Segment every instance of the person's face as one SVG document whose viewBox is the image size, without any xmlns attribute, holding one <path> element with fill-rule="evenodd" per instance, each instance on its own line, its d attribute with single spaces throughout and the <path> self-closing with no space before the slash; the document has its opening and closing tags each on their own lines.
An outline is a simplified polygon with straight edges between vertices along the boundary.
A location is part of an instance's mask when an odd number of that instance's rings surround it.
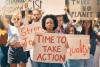
<svg viewBox="0 0 100 67">
<path fill-rule="evenodd" d="M 62 26 L 63 22 L 63 16 L 58 16 L 60 17 L 57 17 L 58 22 L 58 26 Z"/>
<path fill-rule="evenodd" d="M 33 15 L 32 18 L 33 16 L 33 21 L 38 22 L 40 20 L 41 16 L 41 15 L 40 11 L 36 10 L 33 11 Z"/>
<path fill-rule="evenodd" d="M 69 30 L 69 34 L 75 34 L 75 31 L 73 27 L 70 27 Z"/>
<path fill-rule="evenodd" d="M 22 18 L 20 16 L 16 16 L 13 18 L 13 22 L 11 23 L 14 23 L 14 26 L 19 27 L 20 27 L 20 26 L 22 22 Z"/>
<path fill-rule="evenodd" d="M 86 20 L 83 24 L 83 26 L 85 29 L 89 29 L 91 24 L 91 22 L 87 21 Z"/>
<path fill-rule="evenodd" d="M 49 31 L 47 30 L 53 31 L 54 26 L 54 22 L 51 18 L 47 18 L 45 24 L 46 30 Z"/>
</svg>

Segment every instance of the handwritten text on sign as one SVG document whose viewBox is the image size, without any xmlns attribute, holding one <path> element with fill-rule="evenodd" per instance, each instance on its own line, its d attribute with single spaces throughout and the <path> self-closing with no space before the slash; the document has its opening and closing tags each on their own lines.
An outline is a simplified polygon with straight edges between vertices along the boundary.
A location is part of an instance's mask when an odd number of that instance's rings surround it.
<svg viewBox="0 0 100 67">
<path fill-rule="evenodd" d="M 29 9 L 34 9 L 39 8 L 43 10 L 44 14 L 55 14 L 53 15 L 65 14 L 64 8 L 65 6 L 65 0 L 29 0 Z M 55 5 L 55 3 L 56 3 L 56 4 Z"/>
<path fill-rule="evenodd" d="M 31 25 L 28 25 L 24 26 L 19 29 L 22 41 L 24 42 L 24 46 L 23 44 L 24 47 L 22 47 L 26 50 L 27 50 L 32 48 L 32 44 L 34 39 L 34 34 L 37 33 L 41 33 L 46 32 L 41 28 L 43 27 L 39 24 L 42 24 L 38 22 Z"/>
<path fill-rule="evenodd" d="M 55 34 L 36 34 L 35 40 L 36 38 L 36 44 L 34 50 L 33 61 L 39 62 L 52 63 L 63 63 L 64 62 L 66 57 L 65 54 L 66 50 L 65 45 L 67 43 L 67 39 L 65 35 Z"/>
<path fill-rule="evenodd" d="M 85 35 L 77 35 L 71 36 L 72 35 L 68 36 L 67 37 L 69 46 L 69 50 L 68 48 L 66 55 L 67 59 L 88 59 L 89 58 L 90 50 L 90 46 L 89 42 L 90 44 L 89 40 L 89 36 Z"/>
<path fill-rule="evenodd" d="M 21 39 L 24 43 L 23 47 L 25 51 L 26 50 L 31 49 L 33 46 L 32 45 L 34 38 L 34 34 L 32 32 L 32 28 L 28 25 L 26 26 L 24 26 L 19 29 L 21 37 Z"/>
<path fill-rule="evenodd" d="M 81 18 L 79 19 L 84 20 L 93 19 L 95 16 L 96 18 L 96 1 L 94 0 L 69 0 L 69 4 L 70 14 L 73 19 Z"/>
<path fill-rule="evenodd" d="M 48 34 L 47 33 L 45 34 L 36 34 L 36 44 L 34 50 L 33 61 L 38 62 L 53 63 L 62 63 L 66 60 L 64 59 L 88 59 L 90 54 L 90 47 L 89 36 L 85 35 L 70 35 L 54 34 L 50 34 L 52 33 Z M 68 50 L 66 50 L 65 45 L 68 44 L 69 46 Z M 66 53 L 66 58 L 65 56 Z"/>
</svg>

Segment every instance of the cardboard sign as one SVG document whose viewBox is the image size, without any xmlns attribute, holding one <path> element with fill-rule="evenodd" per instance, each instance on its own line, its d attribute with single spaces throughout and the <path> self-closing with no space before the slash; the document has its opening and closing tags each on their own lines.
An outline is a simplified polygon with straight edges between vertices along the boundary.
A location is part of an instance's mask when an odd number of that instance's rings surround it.
<svg viewBox="0 0 100 67">
<path fill-rule="evenodd" d="M 28 25 L 26 26 L 24 26 L 19 29 L 20 34 L 22 42 L 24 42 L 23 49 L 24 47 L 24 51 L 25 50 L 33 49 L 33 46 L 34 34 L 31 27 Z"/>
<path fill-rule="evenodd" d="M 97 5 L 95 0 L 69 0 L 69 5 L 70 15 L 75 21 L 75 19 L 84 20 L 92 20 L 96 17 L 97 13 L 96 15 L 97 9 Z"/>
<path fill-rule="evenodd" d="M 42 33 L 46 31 L 42 28 L 42 22 L 41 21 L 39 22 L 34 22 L 29 26 L 32 27 L 32 31 L 35 33 Z"/>
<path fill-rule="evenodd" d="M 52 14 L 56 15 L 65 14 L 64 8 L 65 6 L 65 0 L 29 0 L 29 8 L 32 9 L 37 9 L 38 8 L 43 10 L 44 14 Z M 55 5 L 55 3 L 56 3 L 56 4 Z"/>
<path fill-rule="evenodd" d="M 35 37 L 36 45 L 34 46 L 33 61 L 36 62 L 52 63 L 64 63 L 66 59 L 65 53 L 67 48 L 65 46 L 66 42 L 67 44 L 67 39 L 65 35 L 57 34 L 51 34 L 43 33 L 45 34 L 41 33 L 43 34 L 36 34 Z"/>
<path fill-rule="evenodd" d="M 69 35 L 71 36 L 67 36 L 68 43 L 69 45 L 69 49 L 67 51 L 66 55 L 67 59 L 89 59 L 90 55 L 90 43 L 89 36 L 85 35 Z"/>
<path fill-rule="evenodd" d="M 60 15 L 65 14 L 64 8 L 65 6 L 65 0 L 42 0 L 43 8 L 43 10 L 45 14 L 49 14 Z"/>
<path fill-rule="evenodd" d="M 25 1 L 26 0 L 1 0 L 4 1 L 0 4 L 3 6 L 0 6 L 0 15 L 4 14 L 5 15 L 14 15 L 12 14 L 19 11 L 17 10 L 20 10 L 22 6 Z M 0 2 L 1 2 L 1 1 L 0 0 Z"/>
<path fill-rule="evenodd" d="M 41 33 L 45 32 L 42 28 L 41 23 L 39 22 L 34 23 L 29 25 L 26 25 L 22 27 L 19 29 L 22 42 L 26 43 L 23 45 L 24 50 L 28 50 L 32 48 L 33 50 L 33 44 L 32 43 L 34 39 L 34 34 L 37 33 Z"/>
<path fill-rule="evenodd" d="M 43 34 L 36 34 L 35 37 L 36 41 L 36 45 L 34 46 L 33 61 L 37 62 L 52 63 L 64 63 L 65 59 L 89 59 L 90 53 L 90 47 L 89 36 L 85 35 L 71 35 L 53 34 L 49 33 L 51 34 L 47 33 L 49 34 L 45 33 L 47 34 L 43 33 L 45 34 L 41 33 Z M 65 46 L 66 44 L 70 46 L 69 47 L 68 50 Z M 65 56 L 66 53 L 66 58 Z"/>
<path fill-rule="evenodd" d="M 28 1 L 28 9 L 30 10 L 37 9 L 38 8 L 43 10 L 45 14 L 54 14 L 58 15 L 61 14 L 65 14 L 64 8 L 65 6 L 65 0 L 7 0 L 4 2 L 4 6 L 2 7 L 0 7 L 0 14 L 2 15 L 3 12 L 5 15 L 11 15 L 15 12 L 19 10 L 24 10 L 23 6 L 22 6 L 24 2 L 25 4 L 25 1 Z M 56 3 L 56 4 L 55 5 L 55 3 Z"/>
</svg>

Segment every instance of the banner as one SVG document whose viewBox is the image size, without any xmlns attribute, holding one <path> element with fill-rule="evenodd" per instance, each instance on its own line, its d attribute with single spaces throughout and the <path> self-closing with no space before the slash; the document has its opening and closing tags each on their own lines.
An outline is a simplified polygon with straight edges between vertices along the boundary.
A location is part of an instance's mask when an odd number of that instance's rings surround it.
<svg viewBox="0 0 100 67">
<path fill-rule="evenodd" d="M 42 28 L 42 21 L 38 21 L 40 22 L 34 22 L 31 24 L 30 25 L 30 26 L 32 29 L 34 33 L 42 33 L 46 31 Z"/>
<path fill-rule="evenodd" d="M 16 12 L 20 11 L 23 6 L 22 7 L 23 3 L 27 0 L 1 0 L 3 1 L 0 5 L 3 5 L 1 6 L 0 7 L 0 15 L 4 14 L 5 15 L 12 15 Z"/>
<path fill-rule="evenodd" d="M 25 49 L 23 50 L 28 50 L 32 48 L 33 50 L 33 40 L 36 40 L 34 39 L 35 33 L 41 33 L 45 32 L 42 27 L 42 24 L 39 22 L 34 23 L 36 22 L 33 23 L 29 25 L 27 25 L 20 27 L 20 29 L 19 30 L 22 42 L 24 42 L 23 48 Z"/>
<path fill-rule="evenodd" d="M 97 13 L 96 15 L 97 9 L 97 5 L 96 0 L 69 0 L 69 5 L 70 15 L 75 21 L 76 19 L 83 20 L 92 20 L 96 17 Z"/>
<path fill-rule="evenodd" d="M 23 48 L 25 51 L 30 50 L 28 49 L 33 49 L 33 46 L 34 34 L 31 27 L 28 25 L 26 26 L 24 26 L 20 27 L 19 31 L 21 38 L 20 40 L 24 43 Z"/>
<path fill-rule="evenodd" d="M 65 0 L 6 0 L 2 0 L 5 2 L 1 3 L 5 5 L 1 6 L 0 7 L 0 14 L 1 16 L 3 12 L 5 15 L 11 15 L 15 12 L 19 10 L 24 10 L 23 3 L 24 5 L 25 1 L 29 2 L 28 3 L 28 10 L 38 9 L 38 8 L 42 10 L 43 10 L 44 14 L 57 14 L 55 15 L 65 14 L 64 8 L 65 6 Z"/>
<path fill-rule="evenodd" d="M 67 38 L 69 46 L 69 47 L 66 53 L 66 58 L 69 59 L 89 59 L 90 57 L 90 43 L 89 36 L 87 35 L 68 35 Z"/>
<path fill-rule="evenodd" d="M 41 33 L 43 34 L 36 34 L 35 37 L 36 45 L 34 46 L 33 59 L 34 62 L 38 62 L 51 63 L 64 63 L 66 59 L 65 52 L 66 54 L 66 49 L 68 49 L 64 46 L 67 45 L 67 39 L 65 35 L 59 34 L 49 34 L 43 33 L 45 34 Z"/>
<path fill-rule="evenodd" d="M 89 59 L 90 53 L 90 45 L 89 36 L 85 35 L 72 35 L 52 34 L 51 33 L 49 34 L 45 33 L 47 34 L 43 33 L 45 34 L 41 33 L 43 34 L 36 34 L 35 37 L 36 45 L 34 47 L 33 61 L 37 62 L 52 63 L 64 63 L 66 59 Z M 69 45 L 69 47 L 67 50 L 66 45 Z M 66 54 L 66 58 L 65 56 Z"/>
<path fill-rule="evenodd" d="M 45 14 L 49 14 L 60 15 L 65 14 L 64 7 L 65 9 L 65 0 L 42 0 L 43 7 L 42 10 L 43 10 Z"/>
<path fill-rule="evenodd" d="M 44 13 L 45 14 L 51 14 L 58 15 L 65 14 L 64 8 L 65 6 L 65 0 L 29 0 L 28 3 L 28 7 L 30 10 L 37 9 L 41 9 Z M 56 3 L 56 4 L 55 5 L 55 3 Z"/>
</svg>

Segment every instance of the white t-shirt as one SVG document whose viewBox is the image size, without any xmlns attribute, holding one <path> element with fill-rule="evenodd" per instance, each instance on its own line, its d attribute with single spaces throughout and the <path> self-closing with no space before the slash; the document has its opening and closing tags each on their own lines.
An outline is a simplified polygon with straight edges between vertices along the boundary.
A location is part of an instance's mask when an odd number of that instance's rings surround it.
<svg viewBox="0 0 100 67">
<path fill-rule="evenodd" d="M 8 34 L 8 40 L 10 40 L 10 38 L 12 43 L 15 37 L 14 36 L 15 34 L 16 37 L 17 42 L 20 38 L 20 35 L 18 30 L 17 27 L 9 25 Z M 11 39 L 11 38 L 12 38 L 13 39 Z"/>
</svg>

